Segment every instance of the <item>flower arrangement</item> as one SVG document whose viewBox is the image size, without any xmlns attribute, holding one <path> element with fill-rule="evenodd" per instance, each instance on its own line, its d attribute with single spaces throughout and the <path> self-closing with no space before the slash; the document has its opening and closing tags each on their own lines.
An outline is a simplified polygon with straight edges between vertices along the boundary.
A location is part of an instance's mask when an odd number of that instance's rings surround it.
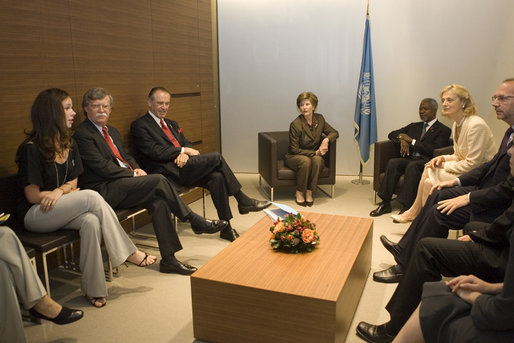
<svg viewBox="0 0 514 343">
<path fill-rule="evenodd" d="M 316 225 L 303 217 L 300 213 L 296 214 L 288 214 L 285 216 L 283 221 L 279 218 L 273 223 L 274 225 L 270 227 L 271 234 L 270 243 L 273 249 L 292 253 L 307 252 L 311 252 L 319 243 L 320 238 L 316 230 Z"/>
</svg>

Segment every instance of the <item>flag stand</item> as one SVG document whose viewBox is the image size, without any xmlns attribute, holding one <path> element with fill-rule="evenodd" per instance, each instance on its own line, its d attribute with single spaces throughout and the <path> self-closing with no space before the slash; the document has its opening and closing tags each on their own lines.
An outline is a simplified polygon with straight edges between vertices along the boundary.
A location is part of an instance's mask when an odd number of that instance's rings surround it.
<svg viewBox="0 0 514 343">
<path fill-rule="evenodd" d="M 355 179 L 351 181 L 354 184 L 361 185 L 365 185 L 370 184 L 370 181 L 366 180 L 363 179 L 362 173 L 363 167 L 362 162 L 360 162 L 360 166 L 359 177 L 358 179 Z"/>
</svg>

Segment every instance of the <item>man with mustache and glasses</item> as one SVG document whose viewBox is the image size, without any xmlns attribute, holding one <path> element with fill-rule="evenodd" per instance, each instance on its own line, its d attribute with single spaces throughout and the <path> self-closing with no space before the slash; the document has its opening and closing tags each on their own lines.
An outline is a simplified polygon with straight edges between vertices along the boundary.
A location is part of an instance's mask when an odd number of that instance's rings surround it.
<svg viewBox="0 0 514 343">
<path fill-rule="evenodd" d="M 84 94 L 82 105 L 86 118 L 77 128 L 74 134 L 74 138 L 78 144 L 84 167 L 84 172 L 79 178 L 79 183 L 82 188 L 89 188 L 99 192 L 113 209 L 123 209 L 141 206 L 147 209 L 151 215 L 153 225 L 157 238 L 162 259 L 160 263 L 160 271 L 164 273 L 176 273 L 186 275 L 192 274 L 197 268 L 181 262 L 175 257 L 175 253 L 182 249 L 180 241 L 170 214 L 173 213 L 182 220 L 189 220 L 193 230 L 196 234 L 207 233 L 216 233 L 228 226 L 228 222 L 221 220 L 207 220 L 193 212 L 182 200 L 168 180 L 161 175 L 147 175 L 145 171 L 140 168 L 136 161 L 126 150 L 118 130 L 111 126 L 107 125 L 113 106 L 113 98 L 104 88 L 92 88 Z"/>
</svg>

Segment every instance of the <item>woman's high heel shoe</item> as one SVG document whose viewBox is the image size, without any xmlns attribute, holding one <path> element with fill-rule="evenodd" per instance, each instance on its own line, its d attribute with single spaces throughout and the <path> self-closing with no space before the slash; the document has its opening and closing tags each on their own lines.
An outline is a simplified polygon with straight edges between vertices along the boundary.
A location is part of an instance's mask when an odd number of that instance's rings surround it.
<svg viewBox="0 0 514 343">
<path fill-rule="evenodd" d="M 392 219 L 393 217 L 393 222 L 396 223 L 407 223 L 413 221 L 409 219 L 403 219 L 401 215 L 391 215 Z"/>
<path fill-rule="evenodd" d="M 306 202 L 305 201 L 301 202 L 299 202 L 299 201 L 295 199 L 296 204 L 300 206 L 304 206 L 305 207 L 306 206 Z"/>
</svg>

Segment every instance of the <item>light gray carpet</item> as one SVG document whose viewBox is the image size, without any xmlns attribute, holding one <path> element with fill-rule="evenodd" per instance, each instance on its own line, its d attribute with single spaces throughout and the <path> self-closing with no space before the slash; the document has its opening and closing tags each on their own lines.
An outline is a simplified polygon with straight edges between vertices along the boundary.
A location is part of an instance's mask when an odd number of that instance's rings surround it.
<svg viewBox="0 0 514 343">
<path fill-rule="evenodd" d="M 167 275 L 158 272 L 158 264 L 144 269 L 130 264 L 128 268 L 122 265 L 120 269 L 120 276 L 108 283 L 109 293 L 107 306 L 100 309 L 92 308 L 80 291 L 80 279 L 76 276 L 59 269 L 51 271 L 52 281 L 51 285 L 53 298 L 69 307 L 76 307 L 85 311 L 84 319 L 70 325 L 60 326 L 44 321 L 42 325 L 26 324 L 26 335 L 29 342 L 161 342 L 191 343 L 195 341 L 193 335 L 189 276 Z M 388 214 L 375 219 L 373 235 L 373 253 L 371 270 L 348 336 L 346 342 L 364 342 L 355 336 L 355 327 L 359 321 L 364 320 L 373 323 L 382 323 L 388 320 L 388 314 L 384 308 L 396 285 L 390 285 L 373 282 L 371 278 L 372 272 L 388 267 L 394 262 L 393 258 L 381 245 L 377 237 L 384 233 L 391 239 L 397 242 L 409 224 L 394 224 Z M 364 185 L 356 185 L 350 182 L 357 177 L 351 176 L 337 176 L 336 195 L 333 199 L 318 191 L 314 206 L 307 211 L 364 217 L 368 217 L 370 211 L 374 208 L 372 184 Z M 214 235 L 194 235 L 188 224 L 180 223 L 179 228 L 180 236 L 184 249 L 176 255 L 185 262 L 200 267 L 230 243 Z M 234 218 L 231 224 L 242 234 L 263 216 L 263 213 L 252 213 L 245 215 L 239 215 L 235 200 L 231 199 Z M 237 174 L 244 191 L 250 196 L 262 199 L 265 195 L 259 187 L 259 177 L 255 174 Z M 283 188 L 275 190 L 275 201 L 283 203 L 298 209 L 294 201 L 294 188 Z M 216 218 L 216 213 L 209 196 L 207 202 L 207 218 Z M 201 200 L 190 205 L 194 211 L 201 214 Z M 150 249 L 143 249 L 157 255 L 158 251 Z M 370 182 L 372 178 L 364 178 Z"/>
</svg>

